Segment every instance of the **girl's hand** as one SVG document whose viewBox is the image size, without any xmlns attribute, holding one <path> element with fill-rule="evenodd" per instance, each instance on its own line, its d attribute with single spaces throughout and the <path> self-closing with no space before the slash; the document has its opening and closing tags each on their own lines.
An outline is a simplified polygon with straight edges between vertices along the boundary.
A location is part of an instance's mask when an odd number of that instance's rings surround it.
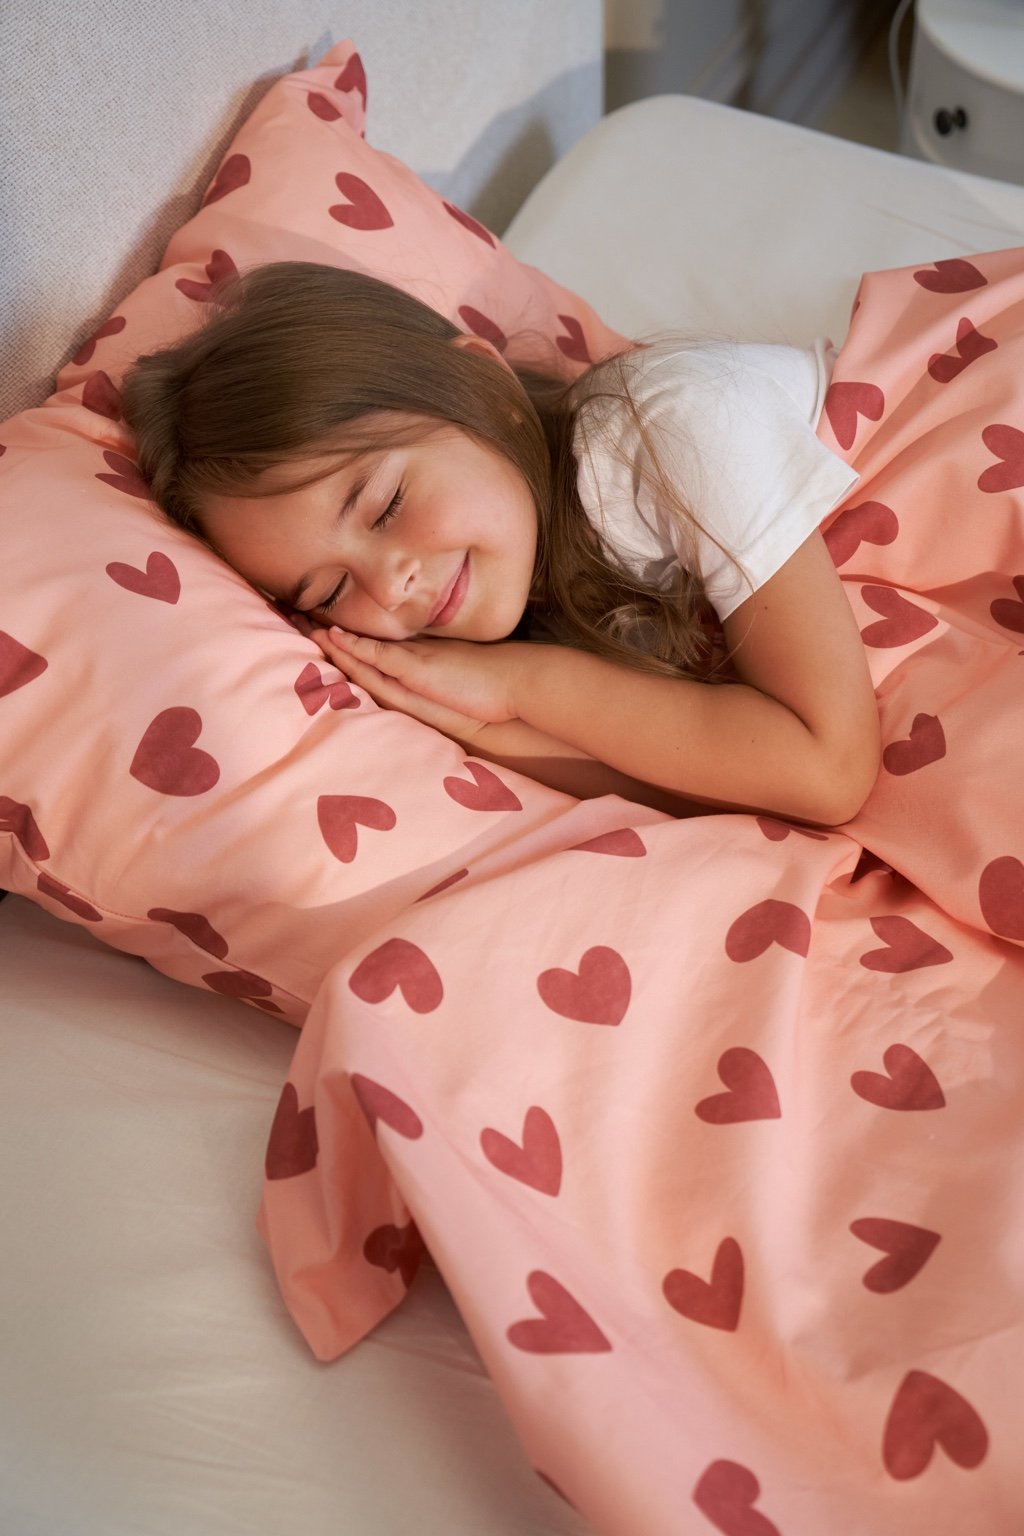
<svg viewBox="0 0 1024 1536">
<path fill-rule="evenodd" d="M 312 631 L 312 637 L 334 665 L 382 706 L 403 711 L 459 741 L 471 740 L 485 724 L 502 722 L 516 718 L 514 695 L 520 647 L 513 644 L 479 644 L 465 641 L 420 639 L 392 642 L 369 639 L 334 628 Z"/>
</svg>

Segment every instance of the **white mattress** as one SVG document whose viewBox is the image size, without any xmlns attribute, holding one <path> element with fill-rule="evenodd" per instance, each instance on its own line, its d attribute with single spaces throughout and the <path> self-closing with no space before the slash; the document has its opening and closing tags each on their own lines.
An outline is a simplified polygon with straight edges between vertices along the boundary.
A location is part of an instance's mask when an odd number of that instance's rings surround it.
<svg viewBox="0 0 1024 1536">
<path fill-rule="evenodd" d="M 314 1363 L 284 1312 L 253 1224 L 266 1137 L 295 1037 L 288 1028 L 228 1000 L 187 990 L 14 897 L 0 903 L 0 1131 L 3 1252 L 0 1341 L 0 1531 L 18 1536 L 334 1536 L 519 1536 L 581 1533 L 584 1525 L 530 1470 L 437 1273 L 427 1269 L 400 1310 L 348 1356 L 328 1367 Z M 839 342 L 860 271 L 1024 241 L 1024 191 L 880 154 L 687 98 L 661 98 L 624 109 L 595 128 L 541 184 L 507 233 L 512 250 L 584 293 L 618 328 L 638 334 L 669 324 L 700 334 L 801 341 L 824 332 Z"/>
</svg>

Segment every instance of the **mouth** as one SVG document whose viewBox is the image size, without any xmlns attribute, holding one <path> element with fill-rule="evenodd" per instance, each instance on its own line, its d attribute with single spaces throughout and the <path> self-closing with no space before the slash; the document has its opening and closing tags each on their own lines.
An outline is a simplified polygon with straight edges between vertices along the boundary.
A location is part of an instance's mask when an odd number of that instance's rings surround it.
<svg viewBox="0 0 1024 1536">
<path fill-rule="evenodd" d="M 429 617 L 426 628 L 442 627 L 452 622 L 461 607 L 468 588 L 469 576 L 469 557 L 468 552 L 445 590 L 438 605 Z"/>
</svg>

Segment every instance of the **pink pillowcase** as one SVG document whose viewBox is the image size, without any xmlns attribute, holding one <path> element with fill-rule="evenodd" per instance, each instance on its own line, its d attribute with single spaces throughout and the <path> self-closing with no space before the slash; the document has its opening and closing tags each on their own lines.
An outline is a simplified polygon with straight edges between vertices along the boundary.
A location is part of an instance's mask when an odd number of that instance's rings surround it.
<svg viewBox="0 0 1024 1536">
<path fill-rule="evenodd" d="M 0 883 L 185 981 L 228 994 L 299 1024 L 321 977 L 334 961 L 392 917 L 495 850 L 544 851 L 554 810 L 571 803 L 553 791 L 471 760 L 446 738 L 361 696 L 241 578 L 155 511 L 132 460 L 132 442 L 119 418 L 118 382 L 127 363 L 201 321 L 210 284 L 224 273 L 279 259 L 309 259 L 367 270 L 408 288 L 462 325 L 521 355 L 539 336 L 568 372 L 624 344 L 580 299 L 514 259 L 488 231 L 364 141 L 365 79 L 357 52 L 345 42 L 316 68 L 279 80 L 231 144 L 199 211 L 171 241 L 161 270 L 130 294 L 59 376 L 56 396 L 0 426 L 0 493 L 4 506 L 0 577 Z"/>
</svg>

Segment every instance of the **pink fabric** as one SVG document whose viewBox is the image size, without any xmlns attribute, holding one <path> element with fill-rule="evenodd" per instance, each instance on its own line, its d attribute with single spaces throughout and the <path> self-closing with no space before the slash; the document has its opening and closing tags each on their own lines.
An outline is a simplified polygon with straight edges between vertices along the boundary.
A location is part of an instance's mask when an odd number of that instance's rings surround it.
<svg viewBox="0 0 1024 1536">
<path fill-rule="evenodd" d="M 454 1294 L 534 1465 L 606 1536 L 861 1536 L 1015 1536 L 1024 1526 L 1019 1384 L 1024 1374 L 1024 822 L 1020 774 L 1024 673 L 1024 251 L 867 276 L 831 388 L 820 433 L 859 466 L 863 480 L 826 528 L 875 673 L 886 741 L 883 772 L 861 816 L 831 834 L 744 814 L 674 822 L 611 800 L 590 808 L 603 830 L 581 838 L 569 812 L 560 849 L 501 874 L 474 863 L 464 881 L 410 910 L 330 972 L 301 1037 L 269 1140 L 261 1223 L 288 1306 L 315 1354 L 329 1360 L 358 1337 L 362 1296 L 401 1297 L 425 1241 Z"/>
</svg>

